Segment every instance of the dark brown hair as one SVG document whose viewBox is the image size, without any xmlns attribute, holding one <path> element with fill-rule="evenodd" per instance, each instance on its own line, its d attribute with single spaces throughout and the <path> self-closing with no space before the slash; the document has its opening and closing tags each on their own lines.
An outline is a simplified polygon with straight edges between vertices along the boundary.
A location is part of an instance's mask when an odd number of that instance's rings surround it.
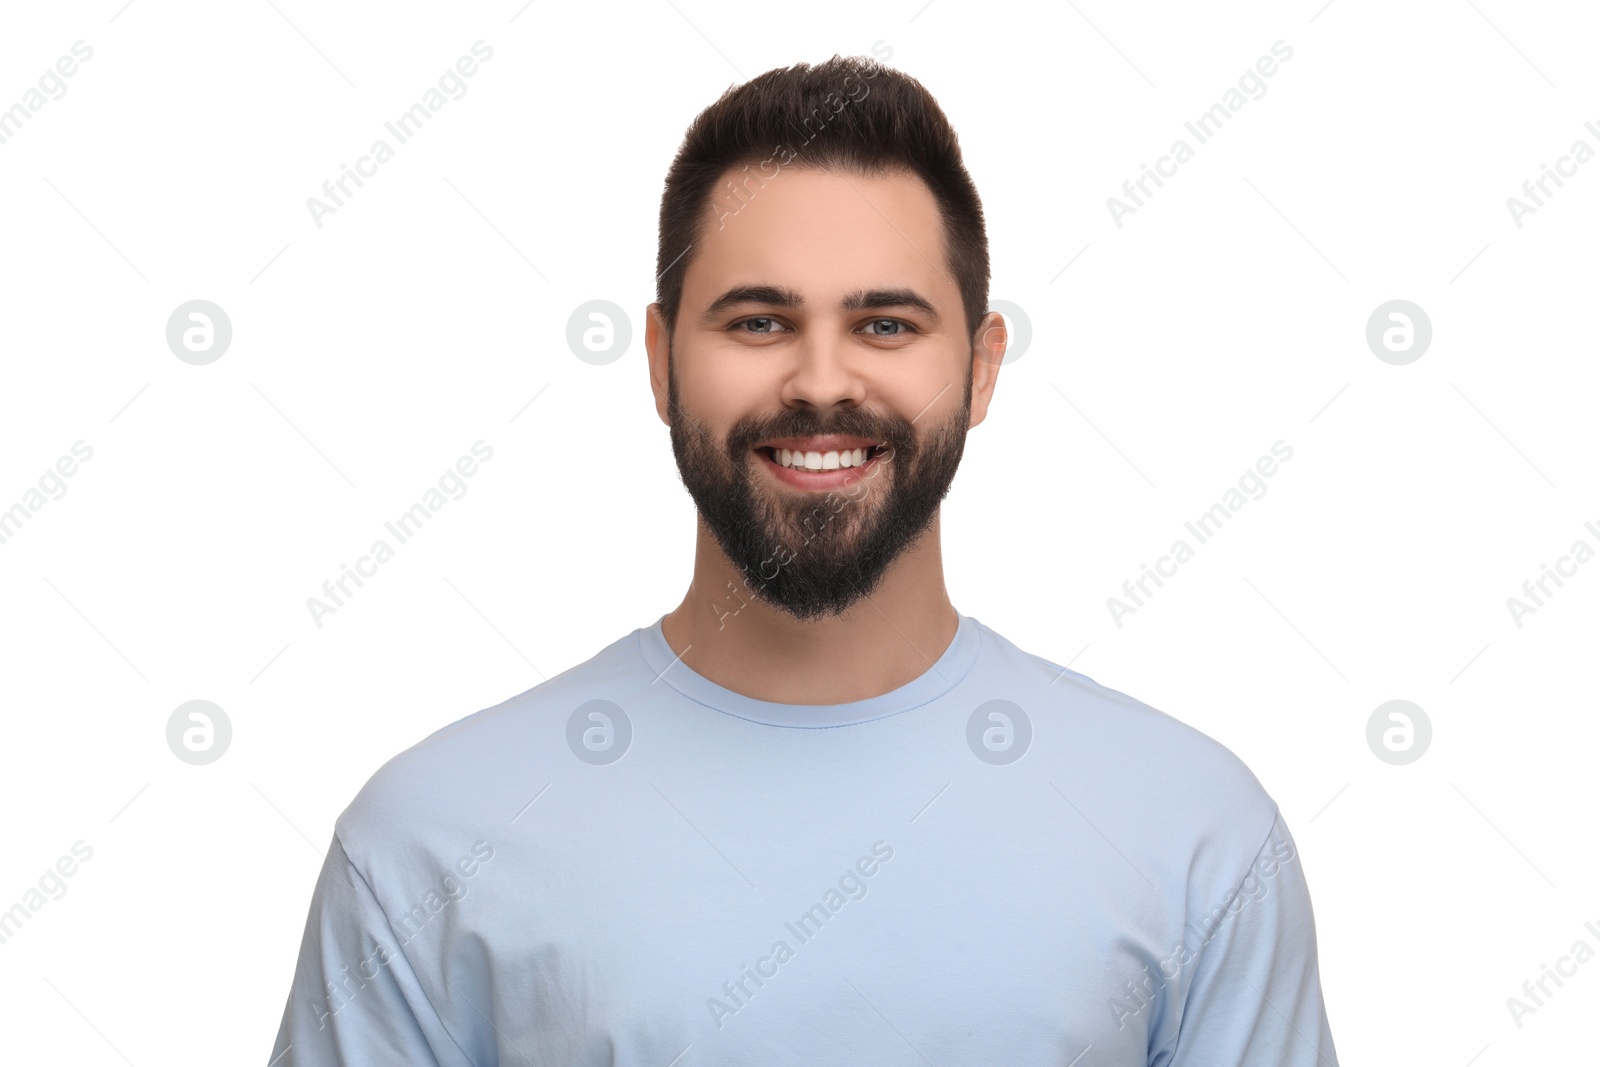
<svg viewBox="0 0 1600 1067">
<path fill-rule="evenodd" d="M 947 266 L 961 294 L 969 339 L 988 310 L 989 258 L 981 201 L 961 158 L 956 134 L 932 95 L 915 79 L 866 57 L 835 57 L 824 62 L 773 69 L 728 90 L 693 120 L 668 172 L 659 217 L 657 297 L 670 336 L 677 317 L 686 271 L 704 227 L 721 225 L 786 166 L 877 174 L 902 169 L 916 175 L 930 188 L 943 220 Z"/>
</svg>

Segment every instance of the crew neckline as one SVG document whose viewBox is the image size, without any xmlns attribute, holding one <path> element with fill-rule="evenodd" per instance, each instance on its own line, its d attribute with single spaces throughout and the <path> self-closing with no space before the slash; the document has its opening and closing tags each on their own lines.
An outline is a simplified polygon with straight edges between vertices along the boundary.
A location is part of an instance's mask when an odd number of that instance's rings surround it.
<svg viewBox="0 0 1600 1067">
<path fill-rule="evenodd" d="M 693 670 L 672 650 L 661 629 L 665 613 L 652 624 L 638 629 L 639 649 L 658 683 L 666 684 L 685 697 L 716 711 L 765 725 L 799 728 L 823 728 L 855 725 L 911 710 L 947 693 L 960 683 L 976 662 L 981 641 L 977 619 L 958 613 L 958 628 L 951 642 L 925 672 L 889 692 L 859 700 L 827 705 L 791 704 L 757 699 L 724 687 Z"/>
</svg>

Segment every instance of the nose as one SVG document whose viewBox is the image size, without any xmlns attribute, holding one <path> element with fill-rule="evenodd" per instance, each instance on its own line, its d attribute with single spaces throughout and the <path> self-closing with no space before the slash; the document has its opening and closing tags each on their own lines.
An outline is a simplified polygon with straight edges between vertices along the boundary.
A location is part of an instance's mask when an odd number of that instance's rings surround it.
<svg viewBox="0 0 1600 1067">
<path fill-rule="evenodd" d="M 868 355 L 854 350 L 831 325 L 823 330 L 814 328 L 803 335 L 801 342 L 790 349 L 792 361 L 785 370 L 781 393 L 786 406 L 804 405 L 824 411 L 843 402 L 859 407 L 866 398 L 866 382 L 860 361 Z"/>
</svg>

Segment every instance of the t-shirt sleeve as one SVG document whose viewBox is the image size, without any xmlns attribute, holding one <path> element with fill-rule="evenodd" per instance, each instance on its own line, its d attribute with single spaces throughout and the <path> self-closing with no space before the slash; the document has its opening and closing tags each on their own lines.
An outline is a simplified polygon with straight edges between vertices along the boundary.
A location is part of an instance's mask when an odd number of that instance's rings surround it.
<svg viewBox="0 0 1600 1067">
<path fill-rule="evenodd" d="M 1314 921 L 1308 887 L 1294 842 L 1280 814 L 1275 814 L 1273 826 L 1250 867 L 1233 889 L 1190 923 L 1201 945 L 1191 966 L 1194 973 L 1183 994 L 1176 1038 L 1149 1060 L 1153 1067 L 1338 1067 L 1320 986 Z"/>
<path fill-rule="evenodd" d="M 269 1067 L 352 1067 L 379 1064 L 405 1064 L 411 1067 L 458 1067 L 469 1062 L 447 1031 L 396 940 L 387 917 L 365 878 L 350 860 L 336 831 L 315 887 L 288 1000 Z"/>
</svg>

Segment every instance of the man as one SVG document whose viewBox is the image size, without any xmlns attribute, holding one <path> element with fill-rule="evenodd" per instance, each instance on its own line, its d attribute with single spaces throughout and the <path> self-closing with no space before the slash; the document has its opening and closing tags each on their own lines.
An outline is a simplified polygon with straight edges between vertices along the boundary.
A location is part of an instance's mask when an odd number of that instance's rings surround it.
<svg viewBox="0 0 1600 1067">
<path fill-rule="evenodd" d="M 731 90 L 694 121 L 667 177 L 660 221 L 658 300 L 647 309 L 648 365 L 682 478 L 700 513 L 692 583 L 678 607 L 540 686 L 441 729 L 381 767 L 341 816 L 315 893 L 273 1063 L 483 1065 L 979 1064 L 983 1065 L 1335 1065 L 1319 984 L 1312 905 L 1293 841 L 1271 797 L 1231 751 L 1171 717 L 1019 648 L 952 606 L 942 582 L 938 518 L 966 436 L 986 415 L 1007 341 L 1002 318 L 986 310 L 989 269 L 981 206 L 943 112 L 917 81 L 866 60 L 836 59 L 770 72 Z"/>
</svg>

